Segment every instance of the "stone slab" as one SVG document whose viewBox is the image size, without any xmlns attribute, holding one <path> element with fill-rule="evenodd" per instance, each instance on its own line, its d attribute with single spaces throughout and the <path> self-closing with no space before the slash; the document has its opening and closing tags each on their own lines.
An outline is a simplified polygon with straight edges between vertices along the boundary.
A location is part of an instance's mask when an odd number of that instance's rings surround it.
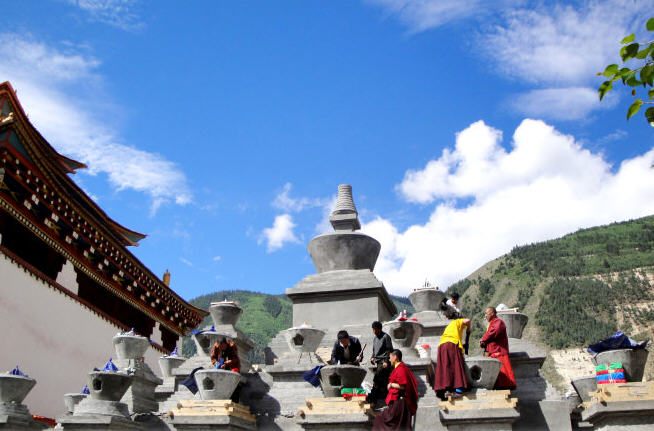
<svg viewBox="0 0 654 431">
<path fill-rule="evenodd" d="M 177 431 L 183 431 L 187 430 L 198 431 L 218 431 L 247 430 L 253 430 L 257 429 L 256 424 L 237 417 L 227 416 L 199 415 L 193 416 L 176 416 L 170 421 Z"/>
<path fill-rule="evenodd" d="M 607 422 L 620 422 L 619 418 L 642 416 L 648 417 L 651 425 L 654 426 L 654 399 L 643 400 L 615 401 L 605 403 L 593 402 L 589 404 L 584 404 L 584 408 L 581 413 L 582 420 L 597 425 Z"/>
<path fill-rule="evenodd" d="M 98 415 L 67 415 L 57 420 L 62 430 L 69 431 L 122 431 L 141 430 L 141 426 L 129 419 L 123 417 Z"/>
</svg>

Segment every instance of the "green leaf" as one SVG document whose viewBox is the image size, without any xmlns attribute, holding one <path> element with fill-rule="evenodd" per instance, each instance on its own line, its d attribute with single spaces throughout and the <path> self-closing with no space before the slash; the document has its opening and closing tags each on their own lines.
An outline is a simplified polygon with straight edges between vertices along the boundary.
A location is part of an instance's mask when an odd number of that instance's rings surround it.
<svg viewBox="0 0 654 431">
<path fill-rule="evenodd" d="M 639 48 L 640 45 L 637 43 L 633 43 L 624 47 L 620 50 L 621 57 L 623 62 L 625 62 L 629 59 L 633 58 L 637 55 Z"/>
<path fill-rule="evenodd" d="M 654 99 L 654 89 L 652 89 L 648 91 L 648 95 L 650 100 Z"/>
<path fill-rule="evenodd" d="M 649 45 L 651 46 L 648 46 L 644 49 L 638 52 L 636 56 L 637 59 L 645 59 L 648 55 L 650 50 L 652 49 L 653 45 Z"/>
<path fill-rule="evenodd" d="M 646 25 L 646 29 L 649 31 L 654 31 L 654 18 L 650 18 L 647 22 Z"/>
<path fill-rule="evenodd" d="M 612 82 L 610 81 L 604 81 L 598 89 L 599 97 L 600 101 L 601 101 L 606 93 L 612 89 Z"/>
<path fill-rule="evenodd" d="M 654 65 L 646 65 L 641 69 L 640 76 L 640 80 L 643 84 L 652 86 L 651 85 L 653 84 L 654 72 Z"/>
<path fill-rule="evenodd" d="M 636 99 L 628 109 L 627 116 L 627 121 L 631 117 L 638 112 L 642 104 L 643 103 L 641 99 Z"/>
<path fill-rule="evenodd" d="M 650 125 L 654 127 L 654 107 L 649 107 L 645 112 L 645 117 L 647 121 Z"/>
<path fill-rule="evenodd" d="M 635 39 L 635 34 L 633 33 L 627 36 L 622 39 L 621 44 L 626 44 L 634 41 Z"/>
<path fill-rule="evenodd" d="M 637 79 L 636 78 L 635 76 L 631 76 L 626 80 L 626 84 L 630 86 L 631 87 L 635 87 L 643 84 L 642 83 L 642 82 Z"/>
<path fill-rule="evenodd" d="M 621 77 L 623 84 L 625 84 L 631 79 L 635 77 L 635 71 L 631 70 L 627 71 L 629 72 L 624 72 Z"/>
<path fill-rule="evenodd" d="M 619 70 L 618 65 L 616 64 L 610 64 L 612 65 L 608 65 L 602 74 L 603 75 L 606 77 L 610 77 L 617 73 Z"/>
</svg>

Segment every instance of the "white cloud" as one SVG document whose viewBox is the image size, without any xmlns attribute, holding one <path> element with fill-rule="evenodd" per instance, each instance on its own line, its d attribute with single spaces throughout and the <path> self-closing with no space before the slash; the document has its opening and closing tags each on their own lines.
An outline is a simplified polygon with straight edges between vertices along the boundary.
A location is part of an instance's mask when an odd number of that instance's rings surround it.
<svg viewBox="0 0 654 431">
<path fill-rule="evenodd" d="M 141 1 L 137 0 L 68 0 L 69 4 L 76 6 L 88 13 L 91 20 L 104 23 L 126 30 L 133 30 L 142 27 L 142 23 L 138 12 L 134 11 Z"/>
<path fill-rule="evenodd" d="M 618 103 L 618 93 L 609 93 L 612 97 L 599 103 L 597 88 L 601 80 L 595 75 L 608 65 L 619 61 L 618 51 L 621 39 L 628 34 L 643 28 L 644 18 L 649 17 L 650 3 L 627 0 L 610 0 L 601 2 L 587 1 L 577 5 L 545 4 L 534 9 L 524 8 L 509 11 L 501 22 L 492 26 L 490 30 L 479 32 L 478 45 L 479 52 L 490 58 L 500 73 L 544 88 L 528 91 L 512 99 L 510 103 L 516 111 L 524 115 L 556 120 L 575 120 L 585 118 L 594 110 L 612 108 Z"/>
<path fill-rule="evenodd" d="M 411 32 L 419 32 L 445 24 L 449 22 L 469 17 L 478 13 L 484 8 L 484 1 L 480 0 L 470 0 L 466 1 L 454 0 L 366 0 L 370 3 L 378 5 L 384 8 L 389 13 L 398 17 L 400 21 L 408 27 Z"/>
<path fill-rule="evenodd" d="M 183 257 L 180 257 L 180 261 L 186 265 L 190 267 L 193 267 L 193 263 L 189 260 Z"/>
<path fill-rule="evenodd" d="M 442 156 L 428 163 L 423 170 L 408 171 L 398 190 L 408 201 L 435 205 L 427 222 L 399 231 L 390 220 L 378 217 L 363 226 L 363 230 L 381 242 L 382 251 L 375 271 L 392 293 L 406 294 L 423 283 L 426 278 L 444 288 L 468 275 L 484 263 L 509 251 L 515 246 L 557 237 L 581 228 L 654 214 L 654 150 L 623 162 L 615 170 L 603 157 L 584 148 L 572 137 L 564 135 L 543 121 L 523 120 L 514 133 L 510 148 L 506 150 L 501 145 L 502 133 L 479 121 L 457 134 L 455 148 L 444 150 Z"/>
<path fill-rule="evenodd" d="M 600 103 L 596 88 L 578 87 L 569 87 L 567 88 L 549 88 L 532 90 L 518 95 L 510 101 L 511 108 L 521 114 L 532 117 L 566 121 L 584 120 L 592 111 L 613 108 L 619 100 L 615 92 L 609 93 L 605 99 Z"/>
<path fill-rule="evenodd" d="M 503 23 L 496 25 L 488 32 L 482 33 L 479 40 L 481 50 L 493 59 L 502 73 L 532 83 L 559 84 L 574 84 L 587 83 L 608 64 L 618 60 L 618 51 L 621 39 L 643 24 L 641 17 L 646 16 L 652 6 L 648 3 L 629 0 L 613 0 L 601 2 L 594 1 L 583 2 L 581 6 L 546 4 L 536 9 L 518 9 L 508 13 Z"/>
<path fill-rule="evenodd" d="M 215 262 L 217 262 L 221 260 L 222 259 L 221 256 L 217 255 L 218 256 L 214 256 L 212 260 Z"/>
<path fill-rule="evenodd" d="M 104 125 L 105 119 L 96 118 L 88 101 L 74 99 L 75 90 L 84 87 L 85 96 L 100 92 L 92 86 L 99 86 L 102 79 L 94 70 L 100 64 L 97 60 L 75 52 L 66 52 L 39 42 L 13 34 L 1 34 L 0 55 L 4 59 L 0 66 L 0 76 L 10 81 L 31 121 L 48 141 L 62 154 L 79 160 L 89 165 L 88 174 L 105 173 L 111 185 L 117 190 L 131 189 L 145 193 L 152 199 L 151 212 L 155 212 L 163 203 L 174 202 L 181 205 L 189 203 L 192 197 L 185 175 L 176 164 L 157 154 L 147 152 L 121 142 L 114 132 Z"/>
<path fill-rule="evenodd" d="M 275 217 L 272 227 L 264 229 L 259 239 L 259 244 L 266 242 L 268 253 L 273 252 L 281 248 L 286 243 L 298 243 L 299 239 L 294 234 L 293 230 L 296 226 L 290 214 L 283 214 Z"/>
<path fill-rule="evenodd" d="M 289 181 L 276 196 L 272 203 L 272 206 L 286 212 L 300 212 L 307 209 L 317 207 L 324 205 L 325 200 L 321 199 L 303 197 L 297 198 L 290 197 L 290 193 L 292 188 L 292 185 Z"/>
<path fill-rule="evenodd" d="M 520 114 L 555 120 L 573 120 L 584 118 L 594 110 L 615 107 L 618 97 L 616 92 L 611 100 L 599 102 L 596 89 L 600 82 L 595 74 L 608 64 L 617 62 L 621 38 L 632 32 L 642 30 L 651 8 L 650 2 L 627 0 L 583 1 L 567 5 L 549 2 L 535 4 L 519 0 L 490 1 L 486 0 L 461 1 L 441 0 L 368 0 L 368 2 L 381 6 L 390 14 L 399 18 L 411 32 L 419 32 L 458 20 L 473 19 L 479 29 L 474 45 L 478 54 L 489 59 L 500 74 L 540 87 L 516 96 L 508 103 Z M 539 103 L 539 100 L 550 100 L 554 103 Z"/>
<path fill-rule="evenodd" d="M 316 224 L 315 229 L 316 233 L 322 233 L 333 230 L 329 221 L 329 217 L 336 203 L 337 194 L 324 198 L 316 198 L 298 197 L 300 198 L 291 197 L 290 193 L 293 185 L 290 182 L 285 184 L 281 191 L 277 194 L 271 205 L 276 208 L 286 212 L 301 212 L 309 209 L 320 208 L 322 212 L 322 219 Z"/>
</svg>

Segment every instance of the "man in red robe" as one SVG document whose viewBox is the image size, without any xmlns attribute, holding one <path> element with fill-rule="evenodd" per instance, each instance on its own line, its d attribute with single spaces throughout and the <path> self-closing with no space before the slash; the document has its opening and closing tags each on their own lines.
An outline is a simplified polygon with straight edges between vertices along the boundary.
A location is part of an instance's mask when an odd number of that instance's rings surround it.
<svg viewBox="0 0 654 431">
<path fill-rule="evenodd" d="M 502 366 L 495 384 L 495 389 L 509 389 L 514 390 L 516 387 L 516 383 L 509 357 L 509 353 L 508 338 L 506 332 L 506 324 L 498 317 L 495 307 L 488 307 L 485 312 L 485 318 L 489 323 L 486 331 L 480 342 L 480 346 L 485 349 L 485 356 L 496 358 L 502 362 Z"/>
<path fill-rule="evenodd" d="M 373 426 L 373 431 L 407 430 L 412 430 L 412 418 L 415 414 L 417 410 L 418 394 L 417 383 L 413 374 L 406 364 L 402 362 L 402 351 L 395 349 L 390 354 L 390 360 L 393 370 L 389 378 L 388 393 L 386 400 L 388 407 L 380 414 L 375 419 Z"/>
</svg>

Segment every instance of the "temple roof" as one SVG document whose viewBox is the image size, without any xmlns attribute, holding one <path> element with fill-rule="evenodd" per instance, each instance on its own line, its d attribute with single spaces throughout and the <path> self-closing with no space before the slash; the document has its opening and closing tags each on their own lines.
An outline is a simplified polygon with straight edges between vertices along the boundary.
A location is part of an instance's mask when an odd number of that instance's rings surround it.
<svg viewBox="0 0 654 431">
<path fill-rule="evenodd" d="M 121 274 L 112 276 L 122 281 L 142 284 L 147 298 L 143 301 L 133 300 L 138 309 L 144 306 L 137 302 L 145 302 L 146 313 L 154 317 L 152 307 L 147 306 L 152 301 L 170 303 L 176 311 L 180 307 L 188 312 L 187 323 L 172 324 L 170 316 L 158 316 L 157 320 L 177 333 L 181 334 L 195 327 L 208 313 L 186 302 L 167 286 L 132 254 L 126 247 L 136 246 L 145 235 L 127 228 L 110 218 L 70 177 L 77 169 L 86 168 L 85 164 L 74 160 L 58 153 L 31 123 L 9 82 L 0 83 L 0 147 L 12 148 L 12 152 L 22 164 L 30 168 L 27 172 L 40 184 L 40 192 L 48 197 L 41 200 L 50 200 L 54 195 L 59 202 L 50 206 L 53 215 L 59 210 L 70 217 L 73 210 L 78 218 L 68 223 L 79 235 L 83 230 L 87 237 L 87 244 L 92 255 L 89 259 L 91 271 L 97 271 L 97 260 L 108 262 L 104 268 L 113 266 Z M 52 228 L 53 222 L 45 220 L 47 226 Z M 133 272 L 131 279 L 123 273 Z M 106 277 L 100 268 L 101 277 Z M 62 238 L 52 238 L 58 242 Z M 116 291 L 121 297 L 124 293 Z M 139 295 L 133 294 L 137 300 Z M 132 292 L 128 286 L 127 291 Z"/>
<path fill-rule="evenodd" d="M 0 94 L 6 91 L 10 98 L 13 109 L 1 106 L 0 113 L 13 113 L 13 121 L 19 121 L 28 127 L 30 132 L 37 138 L 35 143 L 39 144 L 39 160 L 46 161 L 48 166 L 65 188 L 69 189 L 77 203 L 81 205 L 95 218 L 105 226 L 112 229 L 112 234 L 125 246 L 137 246 L 139 241 L 147 236 L 122 226 L 111 218 L 71 179 L 65 174 L 73 173 L 78 169 L 87 167 L 84 163 L 76 161 L 57 152 L 32 124 L 22 107 L 11 84 L 7 81 L 0 84 Z M 0 123 L 0 127 L 5 124 Z"/>
</svg>

